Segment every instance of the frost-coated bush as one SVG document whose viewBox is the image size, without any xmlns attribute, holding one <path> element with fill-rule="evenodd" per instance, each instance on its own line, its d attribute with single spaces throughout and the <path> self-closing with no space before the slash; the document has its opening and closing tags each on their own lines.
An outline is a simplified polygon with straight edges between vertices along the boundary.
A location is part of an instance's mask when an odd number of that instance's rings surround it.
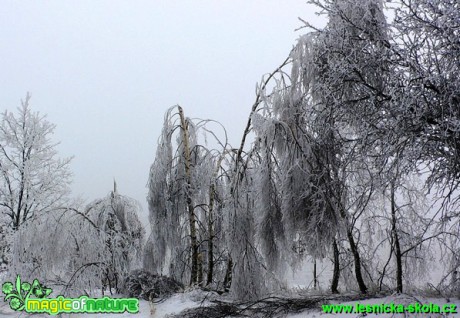
<svg viewBox="0 0 460 318">
<path fill-rule="evenodd" d="M 23 224 L 16 234 L 13 251 L 13 261 L 9 271 L 11 275 L 21 274 L 24 280 L 29 280 L 37 278 L 41 281 L 49 284 L 62 285 L 63 293 L 77 295 L 83 292 L 93 293 L 96 289 L 112 288 L 120 290 L 125 279 L 130 271 L 140 266 L 144 231 L 137 215 L 140 208 L 137 202 L 119 194 L 115 190 L 109 195 L 88 205 L 83 212 L 73 208 L 58 209 L 35 218 Z"/>
</svg>

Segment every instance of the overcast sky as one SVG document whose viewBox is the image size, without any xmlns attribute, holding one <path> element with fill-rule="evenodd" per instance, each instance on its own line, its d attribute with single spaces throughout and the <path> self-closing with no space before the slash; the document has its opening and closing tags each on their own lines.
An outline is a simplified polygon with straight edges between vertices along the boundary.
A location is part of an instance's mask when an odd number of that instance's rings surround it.
<svg viewBox="0 0 460 318">
<path fill-rule="evenodd" d="M 80 196 L 88 201 L 107 195 L 116 179 L 119 191 L 140 201 L 147 216 L 146 187 L 149 168 L 153 161 L 165 111 L 172 105 L 181 104 L 187 117 L 216 119 L 226 127 L 232 145 L 238 146 L 255 96 L 255 87 L 263 75 L 272 71 L 287 57 L 296 40 L 305 30 L 298 32 L 293 31 L 302 25 L 298 16 L 319 26 L 325 18 L 318 18 L 314 13 L 316 9 L 306 4 L 304 0 L 250 0 L 138 1 L 134 0 L 22 1 L 2 1 L 0 15 L 0 110 L 15 110 L 28 91 L 32 94 L 31 105 L 33 110 L 47 115 L 48 120 L 57 125 L 54 139 L 61 142 L 59 153 L 61 157 L 74 156 L 71 166 L 74 175 L 72 188 L 74 197 Z"/>
</svg>

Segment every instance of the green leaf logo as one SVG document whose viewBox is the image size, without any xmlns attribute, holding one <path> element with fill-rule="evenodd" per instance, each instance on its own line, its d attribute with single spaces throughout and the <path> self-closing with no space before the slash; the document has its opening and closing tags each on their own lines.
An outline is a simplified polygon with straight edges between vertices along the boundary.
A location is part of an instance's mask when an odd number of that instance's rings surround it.
<svg viewBox="0 0 460 318">
<path fill-rule="evenodd" d="M 3 295 L 5 293 L 4 302 L 9 301 L 10 308 L 16 311 L 20 311 L 24 310 L 25 305 L 30 296 L 34 296 L 37 298 L 44 298 L 48 296 L 52 293 L 52 289 L 41 285 L 37 279 L 34 280 L 32 284 L 25 282 L 21 282 L 20 275 L 18 275 L 16 281 L 15 285 L 11 282 L 7 282 L 3 283 L 2 288 Z"/>
</svg>

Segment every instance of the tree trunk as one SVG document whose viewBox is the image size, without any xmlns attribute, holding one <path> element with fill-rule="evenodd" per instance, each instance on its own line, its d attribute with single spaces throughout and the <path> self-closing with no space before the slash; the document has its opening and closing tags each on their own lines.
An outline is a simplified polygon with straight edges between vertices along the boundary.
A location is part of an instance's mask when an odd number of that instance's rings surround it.
<svg viewBox="0 0 460 318">
<path fill-rule="evenodd" d="M 213 218 L 214 198 L 215 186 L 213 183 L 210 187 L 210 201 L 209 205 L 208 224 L 208 263 L 207 282 L 206 284 L 208 285 L 212 283 L 214 265 L 213 250 L 214 247 L 213 242 L 214 237 Z"/>
<path fill-rule="evenodd" d="M 229 256 L 227 267 L 224 279 L 223 286 L 225 291 L 229 291 L 231 285 L 232 279 L 232 275 L 233 263 L 231 257 Z"/>
<path fill-rule="evenodd" d="M 199 253 L 198 254 L 197 271 L 198 272 L 197 277 L 197 284 L 200 286 L 202 286 L 203 282 L 203 267 L 202 252 L 201 252 Z"/>
<path fill-rule="evenodd" d="M 394 251 L 396 260 L 396 264 L 397 268 L 396 267 L 397 293 L 402 293 L 403 289 L 402 276 L 402 257 L 400 245 L 399 238 L 397 231 L 396 222 L 396 214 L 395 191 L 394 182 L 391 185 L 391 202 L 392 224 L 392 231 L 394 247 Z"/>
<path fill-rule="evenodd" d="M 317 278 L 317 266 L 316 257 L 314 260 L 313 268 L 314 284 L 314 290 L 318 289 L 317 288 L 318 283 Z"/>
<path fill-rule="evenodd" d="M 182 108 L 180 106 L 178 107 L 181 123 L 181 128 L 183 137 L 184 147 L 185 171 L 186 175 L 187 193 L 187 204 L 189 219 L 190 234 L 191 250 L 191 281 L 190 286 L 198 282 L 199 253 L 198 247 L 196 224 L 196 219 L 194 211 L 194 206 L 189 191 L 191 187 L 191 164 L 189 138 L 188 129 L 183 112 Z"/>
<path fill-rule="evenodd" d="M 340 214 L 346 223 L 347 229 L 347 236 L 351 251 L 353 256 L 354 262 L 355 274 L 359 288 L 361 292 L 361 293 L 366 294 L 367 292 L 367 288 L 364 282 L 362 275 L 361 268 L 360 255 L 353 236 L 352 229 L 350 226 L 348 218 L 346 212 L 342 207 L 340 210 Z"/>
<path fill-rule="evenodd" d="M 340 293 L 338 291 L 338 286 L 340 274 L 339 254 L 339 252 L 336 240 L 334 238 L 333 245 L 333 254 L 334 258 L 333 275 L 331 286 L 331 292 L 334 294 Z"/>
<path fill-rule="evenodd" d="M 361 267 L 360 256 L 352 233 L 352 229 L 348 228 L 350 229 L 347 229 L 347 235 L 351 250 L 354 260 L 355 274 L 359 288 L 361 293 L 366 294 L 367 292 L 367 288 L 365 284 L 362 276 Z"/>
</svg>

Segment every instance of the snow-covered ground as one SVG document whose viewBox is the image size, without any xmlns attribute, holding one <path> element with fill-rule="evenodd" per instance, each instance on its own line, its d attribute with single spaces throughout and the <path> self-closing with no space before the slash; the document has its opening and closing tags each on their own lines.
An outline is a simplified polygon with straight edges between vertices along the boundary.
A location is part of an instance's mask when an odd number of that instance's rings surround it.
<svg viewBox="0 0 460 318">
<path fill-rule="evenodd" d="M 192 289 L 184 292 L 175 294 L 170 297 L 160 301 L 153 303 L 143 300 L 139 300 L 139 313 L 135 314 L 71 314 L 66 316 L 72 318 L 89 318 L 93 317 L 106 318 L 114 316 L 117 318 L 131 318 L 142 317 L 165 318 L 180 314 L 183 310 L 213 305 L 212 300 L 227 300 L 212 292 L 207 292 L 197 289 Z M 384 304 L 402 304 L 406 306 L 410 304 L 420 303 L 423 304 L 436 304 L 441 308 L 446 304 L 453 304 L 460 313 L 460 298 L 438 298 L 418 296 L 402 295 L 392 295 L 381 298 L 372 298 L 358 301 L 338 302 L 330 302 L 330 304 L 354 305 L 359 302 L 361 305 Z M 364 317 L 368 318 L 373 317 L 383 318 L 396 317 L 460 317 L 460 314 L 405 314 L 362 314 L 357 313 L 349 314 L 344 313 L 340 314 L 324 313 L 320 308 L 314 310 L 309 309 L 299 313 L 293 313 L 283 316 L 287 318 L 328 318 L 347 317 L 351 318 L 358 317 Z M 315 297 L 315 293 L 311 293 L 306 286 L 302 287 L 294 282 L 299 281 L 309 282 L 310 271 L 303 269 L 294 275 L 298 279 L 292 279 L 291 284 L 291 297 L 302 298 L 308 298 Z M 9 308 L 9 304 L 4 302 L 2 294 L 0 301 L 0 318 L 25 317 L 53 317 L 48 315 L 29 315 L 23 312 L 19 313 L 14 311 Z M 303 276 L 301 280 L 299 278 Z"/>
<path fill-rule="evenodd" d="M 182 310 L 204 306 L 208 306 L 212 303 L 206 297 L 205 293 L 196 290 L 183 293 L 179 293 L 161 302 L 152 305 L 148 301 L 140 300 L 140 310 L 138 314 L 117 314 L 116 318 L 154 317 L 152 318 L 166 318 L 171 315 L 179 314 Z M 379 318 L 400 317 L 460 317 L 460 314 L 405 314 L 360 314 L 356 313 L 352 314 L 333 314 L 323 313 L 320 309 L 314 310 L 309 309 L 303 312 L 292 314 L 288 314 L 285 318 L 311 318 L 315 317 L 328 318 L 347 317 L 351 318 L 356 317 L 364 317 L 368 318 L 373 317 Z M 452 304 L 459 308 L 460 302 L 458 298 L 451 299 L 441 298 L 433 298 L 412 296 L 404 295 L 395 295 L 382 298 L 374 298 L 358 301 L 362 305 L 380 304 L 382 303 L 389 304 L 393 303 L 407 305 L 418 302 L 422 304 L 438 304 L 441 309 L 444 304 Z M 10 318 L 15 317 L 29 317 L 26 313 L 21 314 L 10 310 L 8 304 L 2 302 L 0 306 L 0 317 Z M 73 314 L 68 316 L 73 318 L 110 317 L 115 315 L 101 314 Z M 340 303 L 346 305 L 355 305 L 357 301 Z M 34 315 L 30 317 L 51 317 L 47 315 Z"/>
</svg>

